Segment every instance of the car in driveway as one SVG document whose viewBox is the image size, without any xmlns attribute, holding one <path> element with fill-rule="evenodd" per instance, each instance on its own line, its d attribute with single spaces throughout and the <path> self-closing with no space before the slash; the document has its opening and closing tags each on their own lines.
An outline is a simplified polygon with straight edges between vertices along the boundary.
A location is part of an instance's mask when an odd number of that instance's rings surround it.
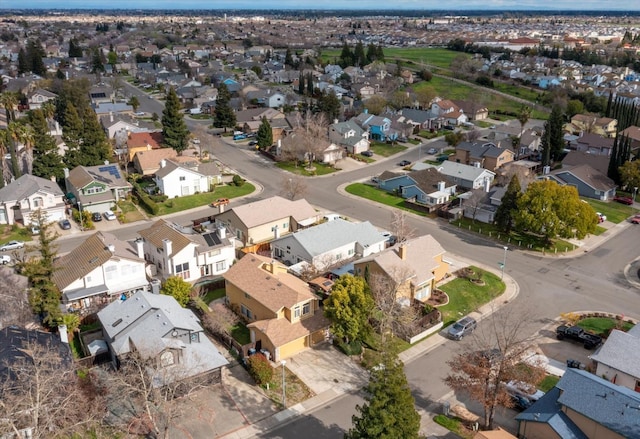
<svg viewBox="0 0 640 439">
<path fill-rule="evenodd" d="M 98 222 L 102 221 L 102 215 L 98 212 L 94 212 L 92 215 L 92 219 L 94 222 Z"/>
<path fill-rule="evenodd" d="M 60 228 L 64 230 L 68 230 L 71 229 L 71 224 L 69 220 L 67 219 L 63 219 L 61 220 L 60 220 L 58 224 L 59 224 Z"/>
<path fill-rule="evenodd" d="M 477 325 L 476 320 L 471 317 L 467 316 L 459 320 L 449 327 L 447 333 L 449 337 L 455 340 L 460 340 L 466 335 L 472 333 L 476 329 Z"/>
<path fill-rule="evenodd" d="M 362 151 L 360 154 L 366 157 L 371 157 L 373 156 L 373 152 L 369 150 L 365 150 L 367 151 Z"/>
<path fill-rule="evenodd" d="M 24 248 L 25 244 L 23 241 L 12 240 L 0 246 L 0 251 L 8 251 L 13 250 L 20 249 Z"/>
<path fill-rule="evenodd" d="M 397 164 L 399 165 L 397 166 L 407 166 L 411 164 L 411 162 L 407 160 L 403 160 Z"/>
<path fill-rule="evenodd" d="M 116 215 L 111 211 L 107 211 L 103 213 L 104 218 L 108 221 L 112 221 L 116 219 Z"/>
<path fill-rule="evenodd" d="M 614 199 L 614 201 L 624 204 L 629 205 L 633 205 L 633 200 L 631 197 L 619 196 L 615 196 Z"/>
</svg>

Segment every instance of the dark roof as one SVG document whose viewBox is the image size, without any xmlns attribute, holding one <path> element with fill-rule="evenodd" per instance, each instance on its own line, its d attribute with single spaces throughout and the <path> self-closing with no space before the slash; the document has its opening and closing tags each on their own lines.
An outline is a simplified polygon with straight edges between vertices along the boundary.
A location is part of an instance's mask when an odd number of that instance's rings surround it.
<svg viewBox="0 0 640 439">
<path fill-rule="evenodd" d="M 482 144 L 478 143 L 461 142 L 456 148 L 457 149 L 465 151 L 469 151 L 471 157 L 475 157 L 479 158 L 486 157 L 497 157 L 501 155 L 506 149 L 498 147 L 490 143 L 486 143 Z"/>
<path fill-rule="evenodd" d="M 604 191 L 605 192 L 615 188 L 616 186 L 615 182 L 606 175 L 586 164 L 575 166 L 565 169 L 561 169 L 552 173 L 561 180 L 565 180 L 561 177 L 565 174 L 570 174 L 577 178 L 592 188 L 596 190 Z"/>
<path fill-rule="evenodd" d="M 411 172 L 407 175 L 416 182 L 416 186 L 426 193 L 431 193 L 435 190 L 437 190 L 438 183 L 444 181 L 445 183 L 445 187 L 455 186 L 455 183 L 448 177 L 442 174 L 435 168 L 429 168 Z"/>
<path fill-rule="evenodd" d="M 561 392 L 557 387 L 554 387 L 526 410 L 516 416 L 515 420 L 530 422 L 545 423 L 559 435 L 557 436 L 566 439 L 589 439 L 580 429 L 562 410 L 562 405 L 557 402 Z"/>
<path fill-rule="evenodd" d="M 563 167 L 585 164 L 606 175 L 608 171 L 609 156 L 605 155 L 590 154 L 578 151 L 569 151 L 562 161 Z"/>
</svg>

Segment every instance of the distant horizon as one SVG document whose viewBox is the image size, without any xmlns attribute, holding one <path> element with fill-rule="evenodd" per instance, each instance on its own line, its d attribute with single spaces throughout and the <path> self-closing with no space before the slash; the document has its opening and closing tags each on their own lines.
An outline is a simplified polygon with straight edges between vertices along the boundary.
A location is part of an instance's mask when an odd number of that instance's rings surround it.
<svg viewBox="0 0 640 439">
<path fill-rule="evenodd" d="M 262 3 L 258 8 L 255 0 L 183 0 L 179 2 L 172 0 L 111 0 L 107 2 L 100 0 L 5 0 L 0 3 L 0 10 L 16 10 L 20 11 L 33 10 L 87 11 L 91 10 L 156 11 L 199 11 L 254 11 L 258 12 L 289 11 L 378 11 L 382 12 L 393 11 L 452 11 L 464 11 L 475 12 L 479 11 L 496 12 L 504 11 L 533 12 L 542 12 L 546 11 L 576 13 L 584 12 L 589 13 L 597 12 L 608 13 L 640 12 L 640 1 L 628 2 L 617 7 L 604 9 L 601 0 L 583 0 L 579 2 L 572 0 L 450 0 L 446 2 L 436 2 L 432 0 L 398 0 L 391 5 L 381 7 L 379 3 L 372 0 L 353 0 L 346 2 L 339 0 L 325 0 L 320 8 L 317 2 L 306 0 L 278 0 Z M 636 3 L 635 7 L 630 3 Z"/>
</svg>

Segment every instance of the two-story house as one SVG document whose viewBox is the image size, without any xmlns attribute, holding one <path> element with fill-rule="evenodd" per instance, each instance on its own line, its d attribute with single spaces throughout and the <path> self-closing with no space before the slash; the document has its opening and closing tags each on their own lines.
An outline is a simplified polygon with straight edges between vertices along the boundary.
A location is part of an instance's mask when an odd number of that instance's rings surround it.
<svg viewBox="0 0 640 439">
<path fill-rule="evenodd" d="M 70 171 L 65 168 L 65 178 L 66 192 L 73 194 L 78 203 L 80 209 L 100 213 L 110 210 L 120 199 L 124 199 L 132 191 L 132 186 L 124 177 L 119 165 L 106 163 L 102 165 L 88 167 L 78 166 Z"/>
<path fill-rule="evenodd" d="M 266 199 L 234 207 L 215 216 L 216 224 L 224 225 L 245 246 L 267 242 L 300 229 L 311 226 L 318 221 L 318 213 L 304 198 L 293 201 L 277 196 Z"/>
<path fill-rule="evenodd" d="M 187 167 L 181 165 L 171 160 L 162 159 L 160 162 L 160 167 L 155 173 L 154 180 L 160 192 L 171 198 L 196 194 L 210 191 L 210 186 L 213 181 L 207 176 Z"/>
<path fill-rule="evenodd" d="M 413 165 L 412 170 L 420 170 L 432 167 L 438 170 L 439 173 L 450 178 L 450 179 L 458 188 L 470 190 L 470 189 L 487 188 L 491 186 L 495 178 L 496 173 L 483 168 L 450 161 L 445 161 L 437 165 L 433 165 L 425 163 L 417 163 Z"/>
<path fill-rule="evenodd" d="M 451 101 L 443 99 L 435 99 L 431 106 L 431 111 L 435 116 L 444 118 L 447 124 L 453 126 L 462 124 L 468 122 L 468 117 L 464 114 L 463 110 Z"/>
<path fill-rule="evenodd" d="M 37 89 L 27 94 L 27 99 L 30 110 L 40 109 L 45 102 L 51 101 L 55 100 L 58 96 L 56 94 L 44 89 Z"/>
<path fill-rule="evenodd" d="M 369 132 L 363 129 L 351 118 L 349 121 L 334 123 L 329 126 L 329 138 L 331 142 L 346 149 L 347 152 L 351 154 L 357 154 L 370 149 Z"/>
<path fill-rule="evenodd" d="M 462 163 L 468 165 L 477 166 L 494 172 L 500 167 L 514 160 L 515 154 L 512 150 L 499 147 L 491 143 L 483 143 L 485 144 L 466 142 L 462 142 L 456 146 L 454 155 L 449 156 L 449 160 L 458 163 Z"/>
<path fill-rule="evenodd" d="M 386 238 L 369 222 L 355 223 L 338 218 L 285 236 L 271 242 L 271 248 L 273 256 L 287 265 L 291 265 L 303 263 L 318 271 L 322 271 L 343 261 L 355 258 L 365 257 L 371 254 L 384 250 Z"/>
<path fill-rule="evenodd" d="M 221 370 L 228 362 L 206 335 L 200 321 L 190 309 L 182 308 L 172 296 L 140 292 L 124 300 L 117 300 L 99 312 L 98 317 L 103 329 L 103 334 L 115 365 L 122 363 L 133 353 L 139 354 L 142 359 L 152 361 L 147 371 L 150 375 L 152 385 L 159 388 L 172 383 L 190 379 L 197 379 L 200 384 L 212 384 L 221 382 Z"/>
<path fill-rule="evenodd" d="M 213 229 L 209 229 L 201 225 L 198 230 L 180 227 L 163 220 L 158 220 L 151 227 L 138 232 L 142 238 L 139 242 L 142 247 L 144 259 L 155 265 L 158 275 L 164 279 L 173 276 L 178 276 L 189 282 L 193 282 L 205 276 L 217 276 L 227 271 L 235 259 L 235 238 L 226 236 L 226 229 L 221 226 Z"/>
<path fill-rule="evenodd" d="M 573 127 L 573 131 L 585 133 L 591 133 L 603 136 L 603 137 L 612 138 L 616 136 L 617 126 L 618 123 L 616 119 L 605 117 L 599 117 L 598 115 L 582 114 L 576 114 L 571 119 L 571 124 Z"/>
<path fill-rule="evenodd" d="M 363 129 L 368 131 L 371 139 L 385 142 L 388 141 L 395 141 L 398 137 L 398 132 L 391 127 L 391 121 L 389 118 L 378 116 L 371 114 L 366 110 L 355 118 L 356 123 Z"/>
<path fill-rule="evenodd" d="M 62 302 L 69 311 L 90 314 L 95 312 L 112 301 L 123 296 L 127 296 L 141 290 L 147 290 L 149 285 L 145 270 L 145 262 L 140 248 L 119 240 L 114 235 L 104 232 L 97 232 L 89 237 L 73 250 L 54 262 L 54 273 L 52 279 L 56 286 L 62 293 Z"/>
<path fill-rule="evenodd" d="M 143 175 L 153 175 L 160 169 L 161 163 L 164 160 L 174 159 L 178 157 L 176 150 L 172 148 L 161 148 L 159 149 L 154 149 L 136 152 L 133 158 L 133 165 L 137 172 Z"/>
<path fill-rule="evenodd" d="M 128 160 L 132 161 L 137 152 L 154 150 L 163 148 L 162 144 L 164 139 L 161 132 L 129 132 L 127 138 L 127 144 Z"/>
<path fill-rule="evenodd" d="M 397 173 L 386 171 L 377 177 L 378 186 L 379 188 L 399 195 L 404 198 L 429 207 L 436 207 L 448 202 L 451 197 L 455 195 L 457 186 L 450 178 L 442 174 L 435 168 L 427 168 L 416 171 L 412 171 L 408 173 Z"/>
<path fill-rule="evenodd" d="M 294 355 L 302 350 L 325 340 L 328 334 L 329 322 L 324 316 L 320 306 L 318 297 L 312 292 L 308 284 L 287 272 L 287 267 L 268 258 L 254 254 L 248 254 L 239 261 L 224 275 L 227 298 L 230 306 L 243 316 L 248 322 L 251 340 L 257 350 L 267 350 L 272 361 L 279 361 Z"/>
<path fill-rule="evenodd" d="M 65 204 L 63 199 L 64 195 L 62 191 L 55 181 L 50 180 L 28 174 L 25 174 L 4 187 L 0 189 L 0 224 L 7 224 L 11 225 L 20 222 L 26 226 L 31 224 L 31 216 L 36 210 L 41 209 L 46 212 L 48 221 L 58 221 L 65 218 Z"/>
<path fill-rule="evenodd" d="M 424 235 L 409 240 L 389 248 L 384 251 L 356 261 L 354 263 L 355 274 L 364 277 L 369 280 L 376 276 L 381 276 L 389 280 L 397 289 L 397 301 L 410 302 L 414 300 L 425 301 L 430 297 L 438 282 L 444 278 L 449 271 L 451 265 L 444 259 L 445 251 L 432 235 Z"/>
</svg>

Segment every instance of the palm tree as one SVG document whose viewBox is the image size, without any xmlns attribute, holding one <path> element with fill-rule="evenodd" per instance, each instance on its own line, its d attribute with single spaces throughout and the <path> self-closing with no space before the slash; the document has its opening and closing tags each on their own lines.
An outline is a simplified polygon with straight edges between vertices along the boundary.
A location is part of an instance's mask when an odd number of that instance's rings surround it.
<svg viewBox="0 0 640 439">
<path fill-rule="evenodd" d="M 21 174 L 17 152 L 18 148 L 18 143 L 21 142 L 24 125 L 18 123 L 14 121 L 10 121 L 8 125 L 8 131 L 10 142 L 11 166 L 11 170 L 14 179 L 20 178 Z"/>
<path fill-rule="evenodd" d="M 48 100 L 42 104 L 41 109 L 48 123 L 49 129 L 51 129 L 51 122 L 53 121 L 56 111 L 56 109 L 55 104 L 53 100 Z"/>
<path fill-rule="evenodd" d="M 521 125 L 521 130 L 518 139 L 519 140 L 518 144 L 521 144 L 522 138 L 524 132 L 524 128 L 526 124 L 530 118 L 532 113 L 532 109 L 528 106 L 524 105 L 520 109 L 517 118 Z M 517 145 L 513 145 L 516 153 L 516 159 L 518 154 Z"/>
<path fill-rule="evenodd" d="M 25 147 L 22 151 L 19 160 L 23 165 L 22 169 L 22 173 L 32 174 L 33 154 L 33 146 L 35 142 L 35 133 L 32 126 L 28 125 L 24 125 L 20 133 L 21 137 L 20 140 Z"/>
<path fill-rule="evenodd" d="M 6 158 L 5 157 L 10 146 L 10 138 L 8 130 L 2 129 L 0 132 L 0 158 L 2 162 L 0 166 L 0 188 L 5 186 L 5 177 L 10 175 L 10 171 L 8 167 Z"/>
<path fill-rule="evenodd" d="M 5 92 L 0 95 L 0 103 L 4 108 L 6 112 L 7 118 L 7 122 L 15 121 L 15 108 L 18 103 L 18 98 L 16 94 L 11 92 Z"/>
</svg>

